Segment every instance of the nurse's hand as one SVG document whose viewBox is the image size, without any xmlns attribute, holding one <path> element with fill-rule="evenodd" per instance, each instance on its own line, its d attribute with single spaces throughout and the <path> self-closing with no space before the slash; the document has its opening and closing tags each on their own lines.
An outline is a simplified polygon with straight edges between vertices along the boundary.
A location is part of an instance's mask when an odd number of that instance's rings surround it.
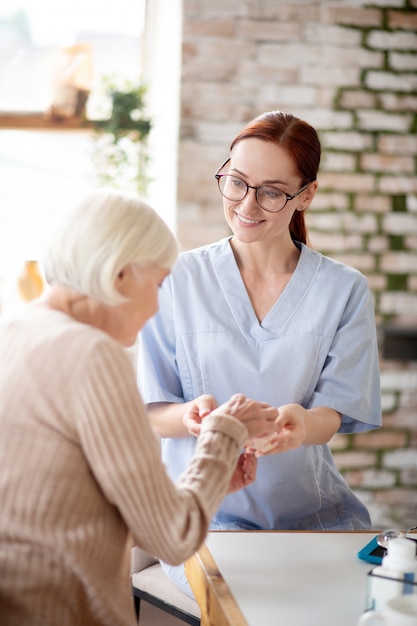
<svg viewBox="0 0 417 626">
<path fill-rule="evenodd" d="M 308 415 L 308 411 L 299 404 L 287 404 L 278 408 L 278 416 L 276 420 L 277 433 L 273 438 L 271 445 L 255 451 L 256 456 L 262 456 L 298 448 L 305 443 L 307 436 L 306 426 L 305 421 Z"/>
<path fill-rule="evenodd" d="M 257 464 L 257 458 L 253 452 L 246 449 L 239 457 L 238 462 L 228 488 L 228 493 L 232 493 L 254 482 L 256 478 Z"/>
<path fill-rule="evenodd" d="M 189 434 L 197 437 L 199 435 L 201 428 L 201 420 L 218 407 L 217 402 L 213 395 L 205 394 L 196 398 L 189 406 L 183 417 L 183 422 Z"/>
<path fill-rule="evenodd" d="M 342 415 L 333 408 L 323 406 L 306 409 L 298 404 L 287 404 L 278 408 L 278 416 L 276 423 L 278 432 L 269 446 L 265 446 L 256 452 L 257 456 L 276 453 L 298 448 L 302 445 L 320 445 L 327 444 L 334 435 L 339 431 L 342 419 Z"/>
</svg>

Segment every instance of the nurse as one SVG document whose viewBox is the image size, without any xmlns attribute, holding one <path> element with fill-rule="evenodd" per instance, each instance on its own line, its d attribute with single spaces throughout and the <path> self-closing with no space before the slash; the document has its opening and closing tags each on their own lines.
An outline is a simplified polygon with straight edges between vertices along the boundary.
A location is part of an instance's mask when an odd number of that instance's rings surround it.
<svg viewBox="0 0 417 626">
<path fill-rule="evenodd" d="M 351 433 L 378 428 L 381 424 L 379 365 L 373 304 L 366 278 L 357 270 L 326 257 L 309 247 L 304 215 L 316 193 L 321 147 L 315 128 L 290 114 L 277 111 L 261 114 L 238 133 L 230 147 L 230 154 L 214 175 L 222 198 L 225 219 L 233 235 L 220 241 L 183 253 L 160 291 L 160 312 L 146 324 L 141 336 L 139 385 L 154 424 L 162 439 L 162 456 L 172 478 L 176 481 L 190 462 L 204 415 L 237 391 L 277 407 L 280 432 L 272 442 L 254 442 L 258 447 L 257 480 L 241 490 L 226 496 L 212 521 L 211 529 L 352 530 L 372 528 L 368 511 L 339 473 L 327 444 L 335 433 Z M 190 593 L 181 567 L 166 570 L 179 587 Z"/>
</svg>

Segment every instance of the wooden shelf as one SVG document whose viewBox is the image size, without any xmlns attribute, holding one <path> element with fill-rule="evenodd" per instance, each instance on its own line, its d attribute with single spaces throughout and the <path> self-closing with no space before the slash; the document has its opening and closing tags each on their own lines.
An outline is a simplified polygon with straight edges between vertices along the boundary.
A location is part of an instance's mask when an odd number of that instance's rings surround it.
<svg viewBox="0 0 417 626">
<path fill-rule="evenodd" d="M 94 128 L 94 122 L 90 120 L 86 120 L 81 117 L 77 117 L 61 120 L 49 118 L 43 113 L 39 112 L 17 113 L 6 113 L 2 112 L 0 115 L 0 129 L 19 130 L 63 130 L 90 129 Z"/>
</svg>

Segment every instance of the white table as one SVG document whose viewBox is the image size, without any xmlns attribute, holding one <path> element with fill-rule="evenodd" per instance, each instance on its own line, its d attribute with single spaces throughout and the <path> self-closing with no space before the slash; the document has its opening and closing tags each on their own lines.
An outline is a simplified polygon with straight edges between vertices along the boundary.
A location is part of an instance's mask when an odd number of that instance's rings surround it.
<svg viewBox="0 0 417 626">
<path fill-rule="evenodd" d="M 236 626 L 355 626 L 366 605 L 367 575 L 374 565 L 358 560 L 357 553 L 376 533 L 338 532 L 244 532 L 210 532 L 204 547 L 187 563 L 186 571 L 202 611 L 204 626 L 220 626 L 224 624 Z"/>
</svg>

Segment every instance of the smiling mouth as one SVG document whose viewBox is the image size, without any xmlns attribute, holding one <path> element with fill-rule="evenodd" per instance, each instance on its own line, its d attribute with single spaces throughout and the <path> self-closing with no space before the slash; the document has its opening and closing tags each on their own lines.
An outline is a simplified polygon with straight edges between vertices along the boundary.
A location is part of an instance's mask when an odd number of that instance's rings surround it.
<svg viewBox="0 0 417 626">
<path fill-rule="evenodd" d="M 262 223 L 265 220 L 257 220 L 246 218 L 239 214 L 240 213 L 235 212 L 235 214 L 239 221 L 244 224 L 250 225 L 254 225 Z"/>
</svg>

